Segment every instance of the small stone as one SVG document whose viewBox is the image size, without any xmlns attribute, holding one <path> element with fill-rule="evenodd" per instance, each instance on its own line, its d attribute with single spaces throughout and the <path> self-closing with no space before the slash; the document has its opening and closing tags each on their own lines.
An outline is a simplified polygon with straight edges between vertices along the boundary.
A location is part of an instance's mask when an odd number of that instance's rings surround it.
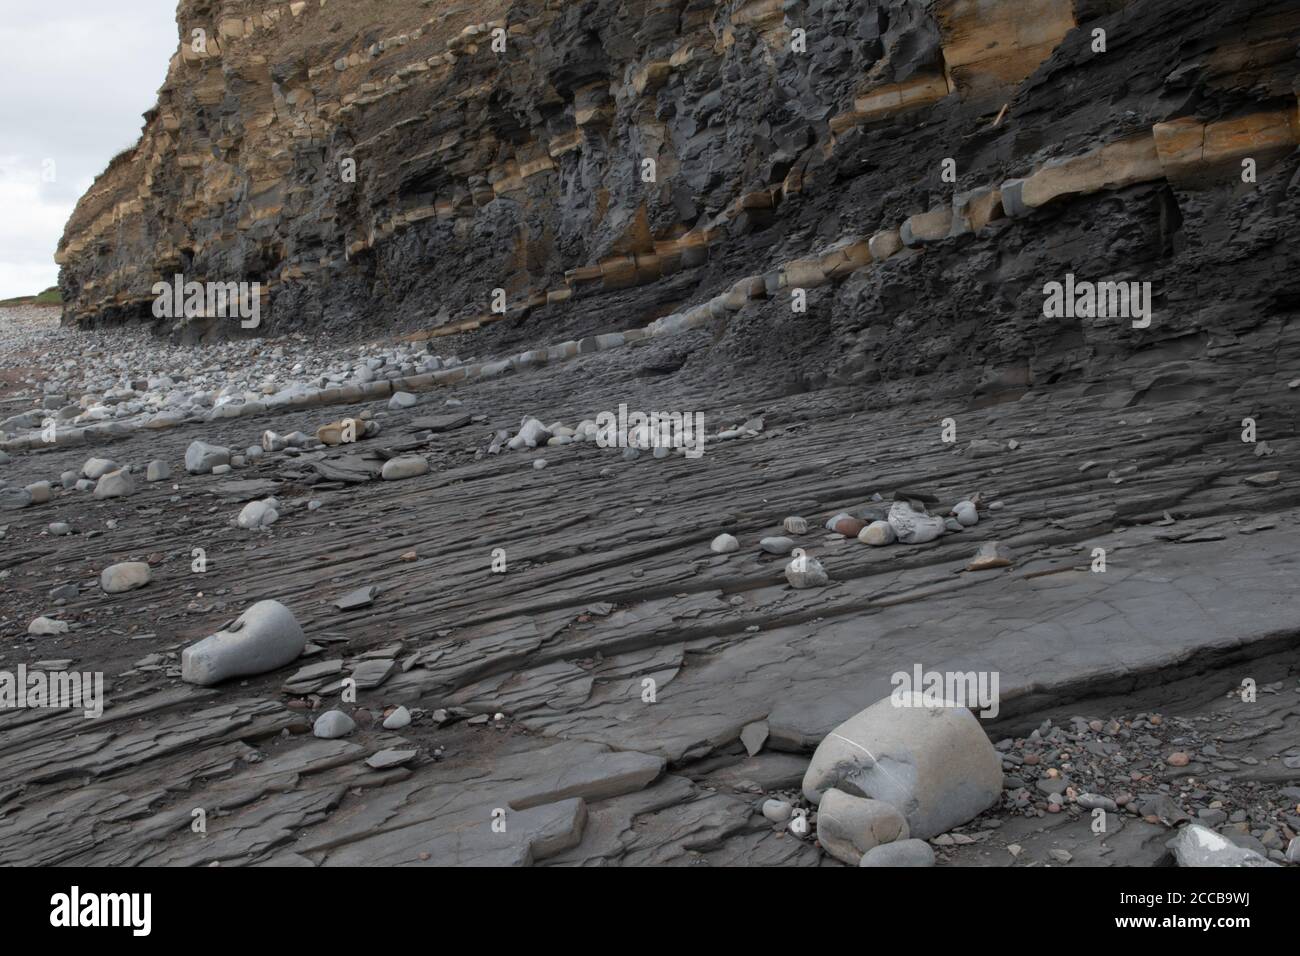
<svg viewBox="0 0 1300 956">
<path fill-rule="evenodd" d="M 522 446 L 533 448 L 546 443 L 553 435 L 539 419 L 529 417 L 524 419 L 516 438 Z"/>
<path fill-rule="evenodd" d="M 970 527 L 975 525 L 979 522 L 978 513 L 976 507 L 972 502 L 965 500 L 956 504 L 952 510 L 952 513 L 960 524 L 965 527 Z"/>
<path fill-rule="evenodd" d="M 1089 793 L 1083 793 L 1078 796 L 1076 800 L 1077 805 L 1085 809 L 1091 810 L 1100 808 L 1108 812 L 1116 812 L 1118 808 L 1115 801 L 1100 795 Z"/>
<path fill-rule="evenodd" d="M 796 589 L 801 589 L 824 586 L 829 582 L 829 577 L 824 567 L 817 559 L 807 555 L 801 555 L 794 558 L 786 567 L 784 573 L 789 584 Z"/>
<path fill-rule="evenodd" d="M 982 542 L 966 569 L 970 571 L 978 571 L 1012 566 L 1012 557 L 1010 549 L 996 541 Z"/>
<path fill-rule="evenodd" d="M 946 524 L 941 518 L 916 512 L 905 502 L 895 501 L 890 507 L 888 522 L 894 528 L 898 541 L 904 544 L 918 544 L 932 541 L 942 536 L 947 530 Z"/>
<path fill-rule="evenodd" d="M 170 479 L 172 475 L 170 467 L 164 460 L 156 459 L 148 463 L 146 471 L 146 481 L 151 482 L 155 482 Z"/>
<path fill-rule="evenodd" d="M 760 540 L 759 545 L 760 549 L 768 553 L 776 555 L 787 555 L 792 551 L 795 546 L 793 540 L 787 537 L 779 536 L 767 537 Z"/>
<path fill-rule="evenodd" d="M 403 391 L 398 391 L 393 393 L 388 403 L 388 407 L 395 410 L 409 408 L 417 404 L 417 397 L 413 394 Z"/>
<path fill-rule="evenodd" d="M 99 478 L 92 495 L 98 499 L 103 499 L 132 495 L 136 490 L 134 479 L 130 471 L 124 468 L 116 471 L 106 473 Z"/>
<path fill-rule="evenodd" d="M 832 788 L 825 791 L 819 803 L 817 818 L 818 841 L 831 855 L 849 865 L 859 865 L 864 853 L 876 846 L 909 837 L 908 825 L 901 812 L 888 802 L 857 796 Z"/>
<path fill-rule="evenodd" d="M 1173 852 L 1179 867 L 1272 867 L 1277 865 L 1255 850 L 1238 846 L 1214 831 L 1195 823 L 1191 823 L 1179 830 L 1176 836 L 1166 844 Z"/>
<path fill-rule="evenodd" d="M 28 625 L 27 634 L 33 636 L 48 636 L 69 633 L 69 623 L 44 616 L 39 616 Z"/>
<path fill-rule="evenodd" d="M 7 510 L 17 510 L 29 506 L 32 502 L 32 496 L 25 488 L 11 487 L 0 488 L 0 509 Z"/>
<path fill-rule="evenodd" d="M 1190 761 L 1189 755 L 1184 752 L 1178 751 L 1170 754 L 1166 761 L 1169 766 L 1176 767 L 1184 767 L 1188 765 Z"/>
<path fill-rule="evenodd" d="M 762 806 L 762 813 L 765 818 L 773 823 L 780 824 L 790 819 L 793 811 L 793 805 L 788 801 L 776 799 L 767 799 Z"/>
<path fill-rule="evenodd" d="M 827 520 L 824 525 L 824 528 L 829 531 L 835 531 L 835 524 L 843 519 L 848 519 L 852 520 L 853 517 L 846 512 L 839 512 Z"/>
<path fill-rule="evenodd" d="M 40 481 L 25 486 L 25 490 L 30 494 L 33 504 L 42 504 L 50 501 L 53 493 L 50 481 Z"/>
<path fill-rule="evenodd" d="M 382 725 L 385 729 L 394 730 L 402 729 L 408 726 L 412 720 L 411 715 L 407 707 L 403 706 L 398 706 L 385 718 Z"/>
<path fill-rule="evenodd" d="M 791 516 L 784 519 L 783 525 L 783 529 L 789 534 L 799 535 L 806 534 L 808 529 L 808 523 L 803 517 L 795 516 Z"/>
<path fill-rule="evenodd" d="M 119 467 L 113 460 L 97 458 L 90 458 L 83 464 L 81 472 L 82 477 L 92 480 L 97 480 L 106 473 L 117 470 Z"/>
<path fill-rule="evenodd" d="M 536 470 L 540 470 L 544 469 L 547 465 L 546 459 L 537 459 L 532 463 L 532 467 Z"/>
<path fill-rule="evenodd" d="M 909 838 L 876 846 L 866 851 L 859 863 L 859 867 L 934 867 L 935 857 L 933 849 L 926 841 Z"/>
<path fill-rule="evenodd" d="M 389 459 L 383 466 L 381 472 L 382 479 L 387 481 L 400 480 L 421 476 L 429 472 L 430 468 L 427 460 L 422 457 L 414 456 Z"/>
<path fill-rule="evenodd" d="M 151 571 L 148 564 L 143 562 L 122 562 L 110 566 L 101 571 L 100 582 L 101 589 L 110 594 L 121 593 L 145 586 L 151 579 Z"/>
<path fill-rule="evenodd" d="M 877 521 L 869 522 L 858 535 L 858 540 L 862 543 L 874 546 L 885 546 L 893 543 L 898 539 L 893 526 L 887 521 Z"/>
<path fill-rule="evenodd" d="M 829 530 L 850 538 L 856 538 L 866 526 L 867 522 L 850 515 L 845 514 L 834 517 L 829 526 Z"/>
<path fill-rule="evenodd" d="M 274 498 L 267 498 L 262 500 L 250 502 L 243 507 L 236 521 L 239 527 L 248 530 L 253 530 L 269 526 L 279 519 L 278 500 Z"/>
<path fill-rule="evenodd" d="M 192 474 L 209 474 L 216 465 L 229 464 L 230 453 L 227 448 L 213 445 L 200 441 L 194 441 L 187 449 L 185 456 L 185 462 L 186 470 Z"/>
<path fill-rule="evenodd" d="M 975 458 L 989 457 L 1004 452 L 1004 446 L 996 441 L 981 439 L 977 439 L 970 442 L 965 450 L 968 457 Z"/>
<path fill-rule="evenodd" d="M 1269 471 L 1249 476 L 1243 479 L 1244 483 L 1252 486 L 1261 487 L 1270 486 L 1276 484 L 1280 481 L 1280 471 Z"/>
<path fill-rule="evenodd" d="M 749 756 L 753 756 L 760 752 L 769 735 L 769 727 L 765 720 L 748 723 L 741 731 L 740 738 Z"/>
<path fill-rule="evenodd" d="M 49 533 L 53 536 L 65 536 L 72 533 L 72 528 L 67 522 L 53 522 L 48 527 Z"/>
<path fill-rule="evenodd" d="M 318 738 L 327 739 L 337 739 L 352 733 L 356 726 L 355 721 L 346 714 L 338 710 L 330 710 L 320 715 L 313 724 L 313 735 Z"/>
<path fill-rule="evenodd" d="M 739 550 L 740 544 L 734 536 L 724 533 L 718 535 L 711 541 L 710 546 L 711 551 L 718 554 L 732 553 Z"/>
<path fill-rule="evenodd" d="M 362 587 L 349 592 L 334 601 L 334 607 L 341 611 L 355 610 L 366 607 L 372 604 L 379 591 L 377 586 L 372 585 Z"/>
</svg>

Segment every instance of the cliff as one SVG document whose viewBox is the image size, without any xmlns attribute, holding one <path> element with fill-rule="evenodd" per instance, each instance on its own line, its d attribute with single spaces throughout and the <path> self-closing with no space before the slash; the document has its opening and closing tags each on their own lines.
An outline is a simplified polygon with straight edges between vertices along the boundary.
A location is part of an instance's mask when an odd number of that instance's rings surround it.
<svg viewBox="0 0 1300 956">
<path fill-rule="evenodd" d="M 830 383 L 906 382 L 923 373 L 946 372 L 941 389 L 999 393 L 1073 377 L 1114 375 L 1137 353 L 1143 367 L 1216 358 L 1244 342 L 1265 357 L 1285 343 L 1300 284 L 1287 233 L 1296 213 L 1298 8 L 1284 0 L 1225 3 L 1181 0 L 918 0 L 709 3 L 675 0 L 450 4 L 403 0 L 304 0 L 271 6 L 240 0 L 181 0 L 177 21 L 181 43 L 136 147 L 115 159 L 77 206 L 58 249 L 66 322 L 153 321 L 151 285 L 180 271 L 188 279 L 263 283 L 265 332 L 394 329 L 423 336 L 475 330 L 474 355 L 648 325 L 715 328 L 717 365 L 761 363 L 796 389 Z M 1046 319 L 1044 285 L 1078 279 L 1151 282 L 1154 320 L 1142 330 L 1112 319 Z M 196 320 L 159 328 L 192 337 L 239 334 L 227 323 Z M 807 313 L 792 312 L 789 289 L 807 289 Z"/>
</svg>

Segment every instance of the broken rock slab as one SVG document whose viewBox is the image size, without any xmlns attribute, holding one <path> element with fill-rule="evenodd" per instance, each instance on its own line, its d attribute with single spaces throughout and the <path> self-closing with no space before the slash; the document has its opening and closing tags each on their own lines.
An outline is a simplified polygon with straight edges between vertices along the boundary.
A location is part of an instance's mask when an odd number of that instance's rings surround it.
<svg viewBox="0 0 1300 956">
<path fill-rule="evenodd" d="M 379 591 L 378 586 L 370 585 L 355 589 L 336 599 L 333 603 L 336 609 L 342 611 L 354 610 L 366 607 L 372 604 Z"/>
<path fill-rule="evenodd" d="M 305 647 L 306 638 L 292 612 L 277 600 L 263 600 L 252 605 L 230 626 L 186 648 L 181 655 L 182 677 L 184 681 L 202 686 L 211 686 L 232 677 L 256 675 L 277 669 L 297 659 Z"/>
<path fill-rule="evenodd" d="M 470 423 L 472 417 L 467 413 L 451 413 L 447 414 L 419 417 L 409 422 L 407 426 L 408 430 L 427 431 L 436 433 L 448 431 L 462 427 Z"/>
<path fill-rule="evenodd" d="M 919 692 L 887 696 L 834 728 L 817 747 L 803 780 L 803 792 L 810 801 L 820 802 L 823 793 L 833 787 L 852 795 L 890 802 L 904 814 L 913 837 L 927 839 L 968 821 L 998 801 L 1002 787 L 1001 761 L 985 733 L 969 709 L 951 704 L 927 706 Z"/>
</svg>

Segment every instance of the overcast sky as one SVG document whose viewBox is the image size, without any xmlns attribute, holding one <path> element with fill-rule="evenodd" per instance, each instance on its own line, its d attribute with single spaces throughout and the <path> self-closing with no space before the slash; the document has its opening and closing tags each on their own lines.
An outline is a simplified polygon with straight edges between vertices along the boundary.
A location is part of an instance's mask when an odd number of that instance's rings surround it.
<svg viewBox="0 0 1300 956">
<path fill-rule="evenodd" d="M 37 293 L 58 282 L 53 256 L 64 226 L 78 198 L 114 155 L 137 141 L 143 123 L 142 114 L 153 106 L 179 39 L 175 22 L 176 0 L 29 0 L 19 3 L 5 2 L 0 37 L 0 299 Z"/>
</svg>

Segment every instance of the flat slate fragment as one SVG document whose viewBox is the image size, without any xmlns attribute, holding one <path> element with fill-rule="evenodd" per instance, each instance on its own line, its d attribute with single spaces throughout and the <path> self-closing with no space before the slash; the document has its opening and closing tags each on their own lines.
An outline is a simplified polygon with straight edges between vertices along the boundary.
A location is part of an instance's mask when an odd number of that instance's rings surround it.
<svg viewBox="0 0 1300 956">
<path fill-rule="evenodd" d="M 471 415 L 467 413 L 454 413 L 439 415 L 418 417 L 407 423 L 407 429 L 417 431 L 428 431 L 438 433 L 457 429 L 469 424 L 471 420 Z"/>
<path fill-rule="evenodd" d="M 345 594 L 333 602 L 335 608 L 341 611 L 347 611 L 359 609 L 371 605 L 379 592 L 379 588 L 373 584 L 356 589 Z"/>
</svg>

